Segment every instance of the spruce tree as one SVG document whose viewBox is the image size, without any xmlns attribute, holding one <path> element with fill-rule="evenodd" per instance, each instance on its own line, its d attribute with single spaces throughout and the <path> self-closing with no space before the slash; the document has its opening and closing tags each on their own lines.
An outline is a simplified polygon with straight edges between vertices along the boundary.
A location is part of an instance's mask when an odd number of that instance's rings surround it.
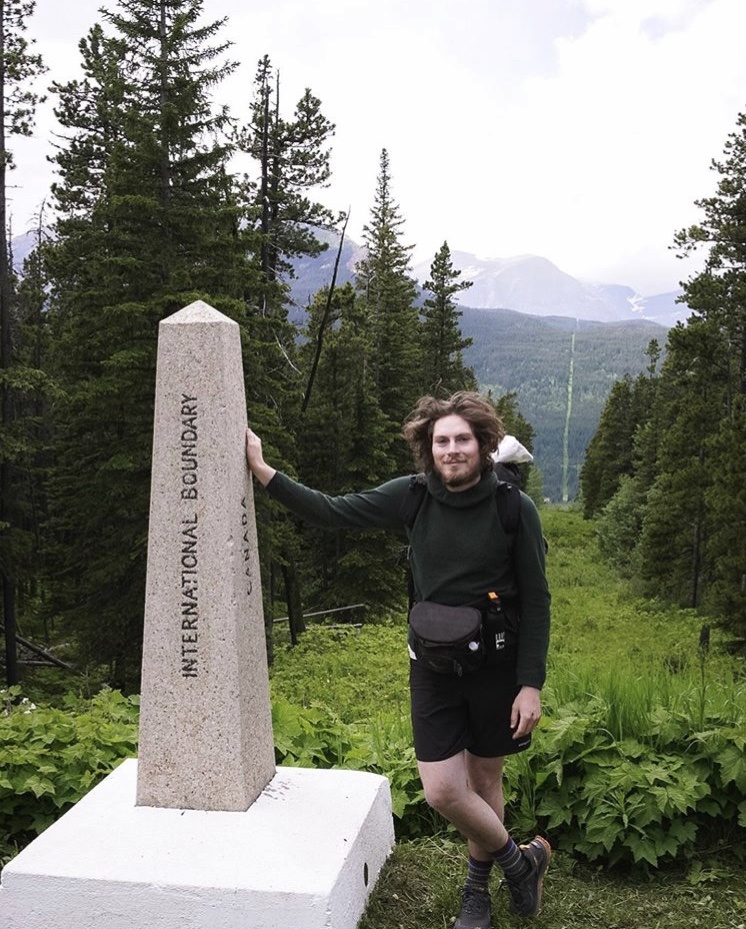
<svg viewBox="0 0 746 929">
<path fill-rule="evenodd" d="M 48 236 L 44 224 L 44 212 L 41 210 L 34 235 L 35 245 L 24 261 L 16 294 L 17 324 L 15 344 L 15 372 L 24 389 L 16 391 L 14 432 L 17 440 L 18 456 L 14 464 L 14 480 L 18 517 L 17 530 L 22 533 L 23 571 L 18 578 L 18 606 L 30 638 L 40 635 L 45 643 L 49 643 L 49 628 L 31 628 L 44 596 L 44 540 L 47 516 L 47 493 L 48 475 L 51 464 L 49 451 L 50 415 L 51 405 L 59 390 L 50 373 L 50 332 L 47 299 L 48 280 L 44 265 L 43 248 Z"/>
<path fill-rule="evenodd" d="M 241 322 L 248 269 L 239 224 L 239 210 L 227 164 L 232 149 L 225 139 L 227 113 L 212 106 L 211 91 L 234 66 L 225 59 L 227 44 L 216 39 L 223 22 L 200 25 L 202 0 L 122 0 L 118 13 L 102 13 L 110 32 L 96 25 L 81 45 L 84 80 L 58 87 L 58 117 L 69 137 L 56 157 L 59 179 L 53 190 L 59 215 L 49 256 L 57 371 L 67 395 L 56 411 L 56 468 L 51 490 L 54 609 L 76 634 L 82 661 L 107 665 L 110 682 L 130 690 L 139 680 L 157 335 L 158 321 L 199 297 Z"/>
<path fill-rule="evenodd" d="M 423 390 L 422 361 L 418 314 L 415 304 L 416 286 L 408 271 L 412 247 L 402 244 L 403 219 L 393 196 L 388 152 L 384 149 L 381 154 L 377 186 L 370 219 L 364 228 L 365 258 L 356 266 L 356 286 L 368 308 L 374 349 L 373 385 L 380 408 L 397 431 Z M 407 467 L 409 455 L 401 442 L 395 456 L 395 471 Z"/>
<path fill-rule="evenodd" d="M 691 541 L 689 600 L 693 606 L 704 602 L 721 616 L 731 629 L 746 633 L 744 590 L 746 548 L 741 538 L 743 521 L 741 480 L 734 477 L 742 458 L 744 414 L 746 410 L 746 194 L 746 114 L 741 113 L 725 144 L 722 158 L 711 163 L 718 177 L 715 195 L 695 201 L 702 213 L 701 221 L 676 234 L 675 246 L 683 256 L 706 248 L 703 270 L 684 283 L 683 301 L 693 310 L 686 327 L 673 330 L 669 337 L 670 371 L 678 394 L 671 404 L 674 413 L 661 448 L 659 482 L 677 485 L 684 470 L 697 482 L 689 486 L 688 518 L 681 500 L 681 522 Z M 681 462 L 664 456 L 669 435 L 680 435 Z M 677 509 L 678 499 L 672 490 L 660 500 L 659 506 Z"/>
<path fill-rule="evenodd" d="M 724 159 L 712 161 L 712 168 L 720 176 L 714 196 L 694 201 L 704 215 L 700 222 L 675 234 L 675 247 L 682 256 L 707 248 L 703 271 L 683 284 L 683 299 L 694 312 L 695 317 L 716 327 L 726 346 L 725 394 L 726 412 L 730 414 L 734 404 L 741 405 L 746 389 L 746 301 L 744 294 L 746 287 L 746 112 L 738 115 L 736 130 L 729 135 L 724 147 Z"/>
<path fill-rule="evenodd" d="M 746 411 L 742 411 L 722 420 L 717 434 L 710 441 L 708 450 L 710 459 L 716 471 L 705 498 L 708 526 L 708 538 L 705 568 L 708 582 L 703 598 L 706 609 L 719 618 L 725 629 L 743 643 L 746 639 L 746 535 L 743 530 L 746 520 L 746 493 L 744 489 L 744 475 L 746 471 Z"/>
<path fill-rule="evenodd" d="M 0 586 L 2 590 L 2 610 L 5 644 L 6 679 L 9 685 L 19 682 L 16 643 L 16 587 L 18 583 L 19 517 L 19 495 L 14 470 L 25 444 L 19 445 L 15 421 L 17 412 L 17 393 L 25 389 L 25 373 L 16 367 L 15 348 L 15 278 L 9 246 L 8 225 L 8 176 L 14 164 L 9 142 L 14 135 L 31 135 L 38 96 L 31 89 L 32 80 L 45 70 L 41 57 L 31 52 L 31 45 L 25 35 L 27 23 L 35 8 L 34 0 L 0 0 Z"/>
<path fill-rule="evenodd" d="M 330 176 L 330 141 L 335 127 L 321 112 L 321 102 L 307 88 L 289 117 L 283 116 L 280 76 L 266 55 L 258 63 L 248 121 L 238 134 L 238 148 L 251 157 L 251 168 L 242 186 L 243 222 L 250 238 L 252 275 L 243 293 L 246 305 L 246 349 L 244 357 L 249 421 L 265 439 L 278 465 L 294 472 L 296 464 L 296 434 L 304 382 L 297 359 L 297 329 L 289 318 L 289 277 L 292 273 L 291 259 L 320 253 L 326 246 L 316 237 L 316 231 L 334 224 L 333 214 L 314 197 L 327 184 Z M 301 608 L 306 593 L 297 575 L 299 538 L 294 522 L 282 508 L 271 505 L 265 497 L 258 496 L 259 524 L 268 648 L 272 651 L 271 628 L 275 595 L 286 604 L 293 635 L 303 627 Z"/>
<path fill-rule="evenodd" d="M 333 316 L 324 340 L 313 396 L 301 423 L 299 473 L 301 480 L 332 494 L 341 494 L 375 486 L 387 478 L 392 471 L 392 450 L 397 434 L 379 407 L 373 381 L 375 350 L 371 332 L 368 304 L 348 285 L 335 292 L 332 303 Z M 388 608 L 401 603 L 404 590 L 403 579 L 397 557 L 401 543 L 386 533 L 372 531 L 326 532 L 304 529 L 306 540 L 306 587 L 310 604 L 320 608 L 362 602 L 373 608 Z M 326 306 L 327 293 L 321 292 L 310 308 L 306 342 L 301 354 L 301 362 L 307 369 Z"/>
<path fill-rule="evenodd" d="M 477 385 L 473 371 L 463 364 L 463 351 L 472 344 L 472 339 L 462 337 L 459 320 L 462 314 L 453 298 L 473 285 L 471 281 L 459 281 L 461 272 L 454 268 L 448 243 L 444 242 L 435 256 L 430 268 L 430 276 L 422 288 L 431 294 L 425 300 L 421 313 L 422 317 L 421 337 L 422 341 L 422 379 L 425 390 L 431 394 L 448 395 L 457 390 L 475 390 Z"/>
<path fill-rule="evenodd" d="M 588 447 L 580 476 L 584 513 L 587 518 L 594 515 L 608 503 L 618 488 L 620 477 L 624 474 L 632 475 L 633 438 L 637 424 L 633 418 L 633 382 L 629 375 L 613 385 L 602 412 L 597 430 Z"/>
<path fill-rule="evenodd" d="M 746 548 L 742 530 L 746 512 L 743 492 L 746 398 L 746 115 L 741 114 L 725 145 L 724 157 L 711 163 L 719 177 L 715 194 L 696 202 L 702 213 L 701 221 L 675 234 L 674 246 L 682 256 L 705 249 L 703 270 L 684 283 L 682 300 L 693 311 L 687 321 L 669 331 L 665 359 L 659 373 L 660 347 L 655 340 L 649 345 L 648 377 L 641 375 L 632 389 L 616 385 L 588 451 L 582 475 L 586 514 L 595 513 L 607 503 L 621 474 L 633 474 L 608 506 L 600 524 L 617 562 L 639 526 L 639 537 L 626 567 L 642 579 L 644 591 L 688 606 L 710 609 L 731 632 L 746 638 Z M 632 460 L 617 439 L 629 435 L 632 427 Z"/>
<path fill-rule="evenodd" d="M 328 185 L 331 171 L 329 142 L 334 132 L 334 125 L 322 114 L 320 101 L 307 87 L 290 119 L 282 116 L 280 75 L 266 55 L 258 63 L 248 124 L 239 132 L 239 148 L 251 156 L 253 167 L 246 184 L 247 217 L 255 232 L 262 286 L 256 301 L 264 313 L 279 311 L 288 296 L 287 277 L 293 272 L 290 259 L 308 255 L 317 255 L 327 247 L 314 235 L 314 228 L 329 228 L 335 221 L 331 211 L 310 195 Z"/>
</svg>

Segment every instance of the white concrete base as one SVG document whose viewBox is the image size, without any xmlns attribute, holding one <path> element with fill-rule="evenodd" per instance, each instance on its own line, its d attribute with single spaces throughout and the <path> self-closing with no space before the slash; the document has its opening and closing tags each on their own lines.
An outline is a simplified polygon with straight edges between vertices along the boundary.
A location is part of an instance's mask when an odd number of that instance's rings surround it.
<svg viewBox="0 0 746 929">
<path fill-rule="evenodd" d="M 0 888 L 0 925 L 5 929 L 288 929 L 354 929 L 394 841 L 388 780 L 377 775 L 352 771 L 281 768 L 252 806 L 245 812 L 196 811 L 135 806 L 137 761 L 130 758 L 4 868 Z"/>
</svg>

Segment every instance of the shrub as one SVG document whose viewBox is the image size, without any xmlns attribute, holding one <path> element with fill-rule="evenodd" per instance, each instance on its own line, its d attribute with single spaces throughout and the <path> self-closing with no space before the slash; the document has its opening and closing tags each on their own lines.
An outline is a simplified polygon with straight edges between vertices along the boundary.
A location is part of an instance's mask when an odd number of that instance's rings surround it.
<svg viewBox="0 0 746 929">
<path fill-rule="evenodd" d="M 68 695 L 61 707 L 37 706 L 27 700 L 21 700 L 18 688 L 0 691 L 0 836 L 6 836 L 0 854 L 9 857 L 15 844 L 21 846 L 36 836 L 83 796 L 122 760 L 136 753 L 138 698 L 122 696 L 118 691 L 104 690 L 89 701 Z"/>
<path fill-rule="evenodd" d="M 678 674 L 643 666 L 618 666 L 596 674 L 590 689 L 587 675 L 577 675 L 575 695 L 568 700 L 568 683 L 565 679 L 561 702 L 550 687 L 546 692 L 547 714 L 535 739 L 535 750 L 525 757 L 523 779 L 531 782 L 533 807 L 525 811 L 525 794 L 515 802 L 519 814 L 533 813 L 558 845 L 595 861 L 658 864 L 662 862 L 695 857 L 700 846 L 726 837 L 745 853 L 746 796 L 746 684 L 729 678 L 704 682 L 696 673 Z"/>
</svg>

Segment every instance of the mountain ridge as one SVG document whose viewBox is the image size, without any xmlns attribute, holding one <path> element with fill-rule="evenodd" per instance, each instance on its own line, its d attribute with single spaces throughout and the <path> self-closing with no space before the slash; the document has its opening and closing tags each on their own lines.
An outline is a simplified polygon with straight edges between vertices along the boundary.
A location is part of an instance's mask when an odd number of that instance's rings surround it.
<svg viewBox="0 0 746 929">
<path fill-rule="evenodd" d="M 675 294 L 642 297 L 623 285 L 586 285 L 566 275 L 545 259 L 534 256 L 515 256 L 509 259 L 479 259 L 465 252 L 456 252 L 454 260 L 469 270 L 462 278 L 475 284 L 461 294 L 461 330 L 473 342 L 464 352 L 464 361 L 473 369 L 481 387 L 497 394 L 515 392 L 520 410 L 535 430 L 534 454 L 544 481 L 545 494 L 554 500 L 574 499 L 586 446 L 594 434 L 609 390 L 619 378 L 645 373 L 649 360 L 645 352 L 651 338 L 664 345 L 668 326 L 685 316 L 686 307 L 674 303 Z M 337 255 L 338 236 L 328 232 L 329 248 L 317 257 L 299 259 L 293 264 L 296 276 L 290 283 L 293 301 L 289 314 L 292 321 L 303 324 L 306 306 L 317 292 L 330 284 Z M 354 280 L 355 266 L 366 253 L 359 244 L 345 239 L 338 274 L 338 285 Z M 478 306 L 475 298 L 486 300 L 498 299 L 534 309 L 534 313 L 507 306 Z M 21 263 L 33 243 L 32 236 L 20 243 L 14 238 L 14 259 Z M 422 282 L 429 276 L 429 266 L 419 265 Z"/>
<path fill-rule="evenodd" d="M 575 319 L 602 322 L 647 319 L 669 328 L 686 319 L 691 311 L 679 301 L 681 290 L 644 296 L 628 285 L 616 283 L 590 283 L 574 278 L 543 257 L 529 254 L 498 258 L 481 258 L 469 252 L 454 250 L 451 254 L 452 265 L 461 272 L 461 279 L 472 285 L 460 295 L 459 305 L 485 309 L 510 309 L 536 316 L 562 316 Z M 330 285 L 340 235 L 324 229 L 316 235 L 330 247 L 319 256 L 300 258 L 293 262 L 294 277 L 288 278 L 293 306 L 291 316 L 296 320 L 304 315 L 304 310 L 315 293 Z M 366 254 L 363 246 L 345 237 L 337 278 L 338 286 L 354 281 L 356 264 Z M 420 262 L 410 269 L 421 290 L 430 273 L 430 262 Z"/>
<path fill-rule="evenodd" d="M 483 309 L 510 309 L 536 316 L 561 316 L 574 319 L 606 322 L 639 319 L 651 320 L 669 328 L 686 319 L 691 311 L 680 301 L 681 290 L 644 296 L 625 284 L 584 282 L 561 270 L 548 259 L 530 254 L 498 258 L 481 258 L 472 253 L 455 250 L 451 254 L 452 264 L 471 285 L 460 297 L 460 304 Z M 330 285 L 341 235 L 334 230 L 315 230 L 317 237 L 329 247 L 317 256 L 302 256 L 291 261 L 293 273 L 288 279 L 291 302 L 290 317 L 292 322 L 303 322 L 306 308 L 316 293 Z M 345 236 L 337 277 L 338 286 L 354 281 L 356 264 L 366 255 L 364 246 Z M 24 260 L 36 243 L 36 230 L 12 237 L 14 267 L 20 271 Z M 422 285 L 430 275 L 430 263 L 421 262 L 411 268 L 412 277 L 417 281 L 423 299 Z"/>
</svg>

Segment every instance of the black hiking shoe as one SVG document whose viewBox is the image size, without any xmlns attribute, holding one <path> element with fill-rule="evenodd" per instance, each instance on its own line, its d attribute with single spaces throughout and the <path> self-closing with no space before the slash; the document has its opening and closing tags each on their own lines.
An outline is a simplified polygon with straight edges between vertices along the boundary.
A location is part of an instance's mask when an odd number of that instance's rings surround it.
<svg viewBox="0 0 746 929">
<path fill-rule="evenodd" d="M 453 929 L 490 929 L 491 901 L 488 889 L 467 884 L 462 890 L 462 904 L 460 912 L 454 924 Z"/>
<path fill-rule="evenodd" d="M 524 859 L 530 869 L 529 873 L 523 878 L 518 880 L 505 879 L 511 897 L 509 908 L 512 914 L 522 916 L 535 916 L 539 911 L 541 904 L 543 881 L 552 853 L 551 846 L 542 836 L 537 836 L 525 845 L 519 846 Z"/>
</svg>

